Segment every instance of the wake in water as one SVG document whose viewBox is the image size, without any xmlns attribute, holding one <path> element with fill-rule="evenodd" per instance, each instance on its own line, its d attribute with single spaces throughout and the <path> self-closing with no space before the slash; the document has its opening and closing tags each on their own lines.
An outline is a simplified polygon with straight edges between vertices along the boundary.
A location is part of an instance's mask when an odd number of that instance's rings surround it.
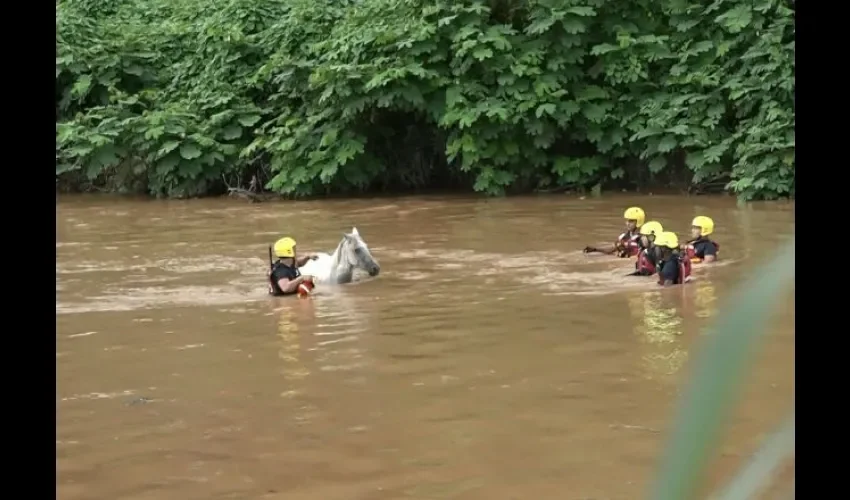
<svg viewBox="0 0 850 500">
<path fill-rule="evenodd" d="M 124 311 L 167 307 L 225 305 L 243 304 L 262 300 L 264 296 L 264 261 L 259 258 L 237 258 L 221 255 L 203 257 L 148 260 L 132 263 L 83 261 L 68 265 L 57 265 L 57 314 L 67 314 L 91 312 Z M 80 280 L 69 276 L 89 273 L 114 274 L 102 288 L 93 293 L 87 290 L 76 294 L 72 285 Z M 198 276 L 208 282 L 212 280 L 221 282 L 212 286 L 197 283 Z"/>
<path fill-rule="evenodd" d="M 129 263 L 83 261 L 68 265 L 57 265 L 57 314 L 66 314 L 194 306 L 230 306 L 267 300 L 264 271 L 266 264 L 260 257 L 240 258 L 222 255 L 190 258 L 169 258 Z M 607 257 L 588 256 L 580 251 L 567 252 L 555 251 L 528 252 L 521 254 L 432 249 L 397 250 L 390 248 L 375 248 L 376 252 L 393 256 L 395 261 L 382 280 L 414 282 L 430 287 L 473 280 L 460 293 L 494 293 L 497 289 L 500 294 L 527 293 L 530 288 L 538 293 L 560 295 L 600 295 L 657 288 L 655 277 L 626 277 L 633 269 L 634 261 Z M 84 273 L 117 273 L 116 279 L 95 293 L 71 294 L 76 279 L 67 277 Z M 694 279 L 699 280 L 713 269 L 735 264 L 738 260 L 722 260 L 709 265 L 694 265 Z M 220 284 L 208 285 L 197 283 L 196 276 L 216 280 Z M 414 285 L 413 289 L 394 292 L 404 295 L 424 293 Z M 317 296 L 326 295 L 329 290 L 317 289 Z"/>
</svg>

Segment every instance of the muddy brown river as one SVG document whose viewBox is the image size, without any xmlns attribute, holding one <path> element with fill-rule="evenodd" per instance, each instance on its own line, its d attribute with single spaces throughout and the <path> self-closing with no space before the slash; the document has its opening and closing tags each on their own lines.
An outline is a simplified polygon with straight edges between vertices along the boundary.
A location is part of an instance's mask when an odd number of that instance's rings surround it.
<svg viewBox="0 0 850 500">
<path fill-rule="evenodd" d="M 415 198 L 249 204 L 236 200 L 144 201 L 105 197 L 60 197 L 57 208 L 57 492 L 61 500 L 188 499 L 597 499 L 637 500 L 645 497 L 672 421 L 674 405 L 703 330 L 720 311 L 725 296 L 795 230 L 793 201 L 738 206 L 732 197 L 608 196 L 598 199 L 555 196 L 505 199 Z M 723 484 L 794 405 L 794 300 L 789 293 L 760 352 L 707 480 L 709 486 Z M 711 215 L 723 253 L 717 266 L 696 269 L 694 283 L 660 291 L 652 279 L 625 278 L 632 261 L 582 254 L 583 246 L 611 240 L 621 231 L 623 209 L 636 203 L 683 239 L 695 214 Z M 323 287 L 311 299 L 271 298 L 266 295 L 267 246 L 283 234 L 297 238 L 300 252 L 331 251 L 355 225 L 383 268 L 380 276 L 337 288 Z"/>
</svg>

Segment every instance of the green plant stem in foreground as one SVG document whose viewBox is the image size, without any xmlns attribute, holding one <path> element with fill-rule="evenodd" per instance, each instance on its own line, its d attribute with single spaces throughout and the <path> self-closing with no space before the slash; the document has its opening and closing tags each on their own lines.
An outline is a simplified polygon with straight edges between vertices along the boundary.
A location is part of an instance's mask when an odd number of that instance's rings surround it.
<svg viewBox="0 0 850 500">
<path fill-rule="evenodd" d="M 162 0 L 59 0 L 57 7 L 56 115 L 56 174 L 62 186 L 146 191 L 158 196 L 193 196 L 222 191 L 225 183 L 244 186 L 254 175 L 271 190 L 292 196 L 413 188 L 460 187 L 494 195 L 514 191 L 631 187 L 677 181 L 696 186 L 723 185 L 745 199 L 793 196 L 795 187 L 794 10 L 781 0 L 557 0 Z"/>
<path fill-rule="evenodd" d="M 662 463 L 650 497 L 654 500 L 680 500 L 694 498 L 714 447 L 718 441 L 722 424 L 735 402 L 736 396 L 746 373 L 745 369 L 758 340 L 765 334 L 765 327 L 778 301 L 792 283 L 795 275 L 795 244 L 793 240 L 771 261 L 757 269 L 754 275 L 728 301 L 729 305 L 711 329 L 702 346 L 699 355 L 693 362 L 692 376 L 680 402 L 680 406 Z"/>
<path fill-rule="evenodd" d="M 722 494 L 714 497 L 718 500 L 746 500 L 754 498 L 769 484 L 777 469 L 795 448 L 795 415 L 793 412 L 783 423 L 777 431 L 771 435 L 744 470 L 739 473 Z"/>
</svg>

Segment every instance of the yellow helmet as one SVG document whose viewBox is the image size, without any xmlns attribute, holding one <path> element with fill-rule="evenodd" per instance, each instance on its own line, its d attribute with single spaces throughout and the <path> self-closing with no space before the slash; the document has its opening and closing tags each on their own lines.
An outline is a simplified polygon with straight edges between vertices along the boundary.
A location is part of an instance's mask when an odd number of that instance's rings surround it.
<svg viewBox="0 0 850 500">
<path fill-rule="evenodd" d="M 638 227 L 642 226 L 645 221 L 646 216 L 644 210 L 638 207 L 631 207 L 626 209 L 624 213 L 624 218 L 627 220 L 635 220 Z"/>
<path fill-rule="evenodd" d="M 696 216 L 692 222 L 692 226 L 699 227 L 703 236 L 708 236 L 713 232 L 714 228 L 714 221 L 710 218 L 706 216 Z"/>
<path fill-rule="evenodd" d="M 664 231 L 662 226 L 659 222 L 655 221 L 650 221 L 641 225 L 640 228 L 639 234 L 648 236 L 652 235 L 656 235 L 656 236 Z"/>
<path fill-rule="evenodd" d="M 295 257 L 295 250 L 296 242 L 293 238 L 285 237 L 275 242 L 273 249 L 274 249 L 274 254 L 279 258 Z"/>
<path fill-rule="evenodd" d="M 679 249 L 679 243 L 678 238 L 676 234 L 672 232 L 666 232 L 666 231 L 656 235 L 655 245 L 672 249 Z"/>
</svg>

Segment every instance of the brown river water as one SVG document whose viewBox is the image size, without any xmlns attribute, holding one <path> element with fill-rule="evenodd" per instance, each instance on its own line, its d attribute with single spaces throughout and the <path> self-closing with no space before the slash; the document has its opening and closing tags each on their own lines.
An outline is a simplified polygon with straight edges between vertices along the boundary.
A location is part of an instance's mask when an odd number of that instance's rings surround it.
<svg viewBox="0 0 850 500">
<path fill-rule="evenodd" d="M 106 499 L 611 499 L 634 500 L 645 498 L 672 422 L 674 406 L 701 334 L 738 283 L 794 232 L 794 202 L 760 203 L 740 207 L 730 197 L 616 196 L 584 199 L 556 196 L 485 200 L 436 197 L 250 204 L 237 200 L 147 201 L 81 196 L 59 198 L 57 209 L 57 493 L 62 500 Z M 721 486 L 794 405 L 794 298 L 790 292 L 755 363 L 708 477 L 707 486 Z M 622 210 L 635 203 L 684 239 L 694 215 L 707 214 L 716 221 L 715 239 L 721 243 L 721 263 L 696 269 L 694 283 L 659 291 L 653 279 L 625 278 L 634 261 L 581 253 L 583 246 L 611 240 L 622 230 Z M 355 225 L 383 268 L 380 276 L 337 288 L 321 287 L 311 299 L 271 298 L 266 295 L 267 246 L 280 236 L 293 235 L 301 252 L 330 251 Z"/>
</svg>

